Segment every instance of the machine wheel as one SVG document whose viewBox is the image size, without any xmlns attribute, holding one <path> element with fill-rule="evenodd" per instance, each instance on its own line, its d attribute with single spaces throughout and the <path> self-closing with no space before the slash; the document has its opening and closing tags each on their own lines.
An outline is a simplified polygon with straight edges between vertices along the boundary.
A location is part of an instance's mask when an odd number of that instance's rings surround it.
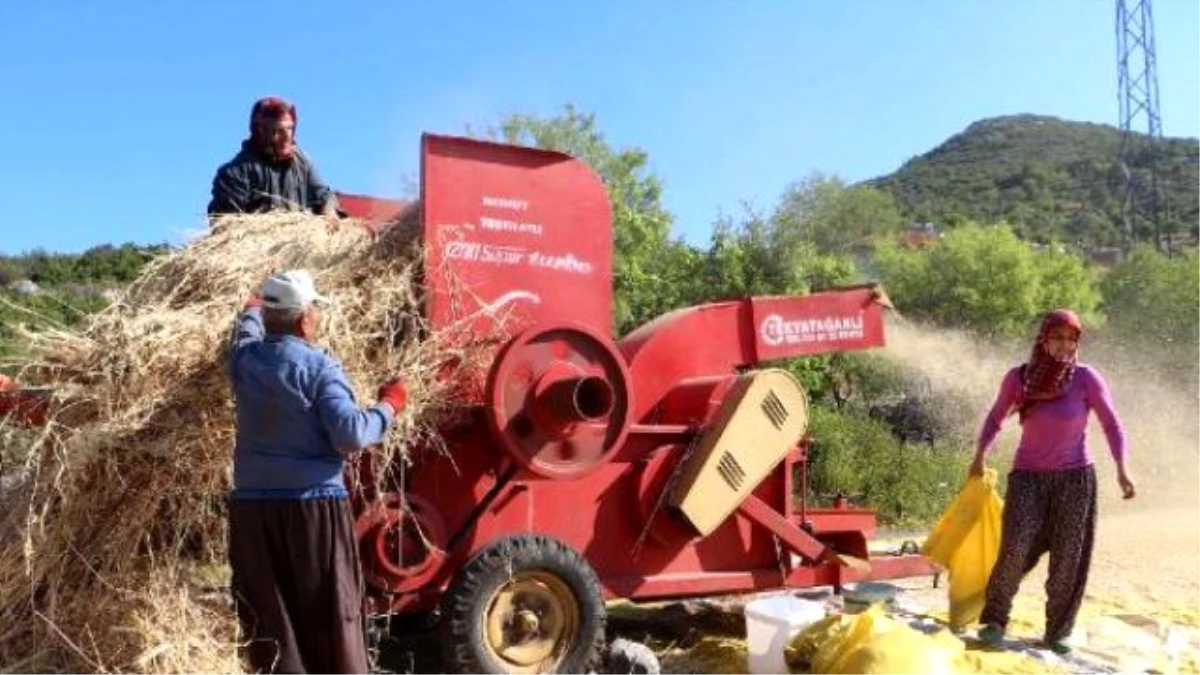
<svg viewBox="0 0 1200 675">
<path fill-rule="evenodd" d="M 585 673 L 598 662 L 605 637 L 606 612 L 599 580 L 589 564 L 579 554 L 559 541 L 544 536 L 524 535 L 500 539 L 475 555 L 458 573 L 442 599 L 442 629 L 446 668 L 451 672 L 474 673 Z"/>
</svg>

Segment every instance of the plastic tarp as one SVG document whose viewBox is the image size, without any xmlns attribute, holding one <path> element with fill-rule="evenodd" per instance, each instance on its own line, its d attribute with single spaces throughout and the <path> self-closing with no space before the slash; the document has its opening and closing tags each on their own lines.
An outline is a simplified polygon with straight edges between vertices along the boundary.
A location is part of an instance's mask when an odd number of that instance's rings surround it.
<svg viewBox="0 0 1200 675">
<path fill-rule="evenodd" d="M 1083 632 L 1085 637 L 1075 651 L 1079 656 L 1102 663 L 1118 672 L 1183 673 L 1199 673 L 1195 645 L 1200 633 L 1195 627 L 1188 627 L 1145 615 L 1126 613 L 1118 615 L 1102 616 L 1090 621 Z"/>
<path fill-rule="evenodd" d="M 984 606 L 987 583 L 999 553 L 1001 537 L 1003 502 L 996 490 L 997 471 L 988 468 L 982 476 L 970 476 L 957 496 L 940 518 L 925 542 L 922 551 L 924 555 L 946 569 L 949 577 L 949 623 L 954 630 L 961 630 L 978 621 Z"/>
</svg>

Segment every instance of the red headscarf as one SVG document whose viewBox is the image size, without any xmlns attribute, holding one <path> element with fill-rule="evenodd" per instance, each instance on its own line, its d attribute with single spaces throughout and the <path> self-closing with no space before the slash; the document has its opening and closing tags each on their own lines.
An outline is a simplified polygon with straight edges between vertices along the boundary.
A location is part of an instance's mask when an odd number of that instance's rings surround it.
<svg viewBox="0 0 1200 675">
<path fill-rule="evenodd" d="M 1082 337 L 1082 325 L 1076 314 L 1068 309 L 1058 309 L 1046 314 L 1043 320 L 1029 360 L 1022 369 L 1022 390 L 1018 408 L 1020 419 L 1024 420 L 1029 409 L 1038 401 L 1051 400 L 1061 396 L 1070 382 L 1075 370 L 1077 359 L 1077 350 L 1065 356 L 1056 358 L 1047 351 L 1044 343 L 1055 329 L 1064 326 L 1074 329 L 1078 335 Z"/>
<path fill-rule="evenodd" d="M 276 159 L 285 160 L 291 158 L 295 151 L 294 138 L 284 141 L 277 141 L 274 132 L 276 125 L 285 118 L 290 117 L 294 124 L 299 123 L 295 105 L 285 99 L 275 96 L 260 98 L 253 106 L 250 118 L 250 141 L 259 150 Z"/>
</svg>

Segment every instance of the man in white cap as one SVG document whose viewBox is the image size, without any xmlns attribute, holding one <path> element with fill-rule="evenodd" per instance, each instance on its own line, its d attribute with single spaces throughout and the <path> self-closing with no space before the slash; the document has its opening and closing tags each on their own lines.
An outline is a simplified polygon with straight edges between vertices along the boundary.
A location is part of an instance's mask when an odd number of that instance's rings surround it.
<svg viewBox="0 0 1200 675">
<path fill-rule="evenodd" d="M 396 379 L 381 386 L 378 403 L 360 410 L 341 364 L 314 346 L 324 297 L 319 294 L 308 271 L 296 270 L 271 275 L 238 319 L 229 365 L 236 402 L 237 425 L 233 487 L 229 507 L 229 547 L 233 593 L 252 672 L 367 673 L 363 582 L 348 495 L 343 478 L 345 456 L 379 442 L 406 401 L 404 384 Z"/>
</svg>

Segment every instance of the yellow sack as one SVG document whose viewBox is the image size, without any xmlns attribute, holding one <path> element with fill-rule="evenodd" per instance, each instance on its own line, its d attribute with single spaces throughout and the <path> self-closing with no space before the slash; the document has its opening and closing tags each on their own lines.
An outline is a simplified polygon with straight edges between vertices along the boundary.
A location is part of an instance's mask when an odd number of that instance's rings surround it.
<svg viewBox="0 0 1200 675">
<path fill-rule="evenodd" d="M 924 543 L 922 553 L 928 558 L 946 568 L 949 576 L 950 624 L 956 630 L 964 629 L 978 620 L 983 610 L 987 583 L 999 553 L 1001 537 L 1003 502 L 996 490 L 997 471 L 988 468 L 982 476 L 970 476 L 959 494 L 943 514 Z"/>
<path fill-rule="evenodd" d="M 986 673 L 1009 674 L 1059 673 L 1071 672 L 1024 654 L 1012 652 L 967 651 L 965 644 L 948 630 L 941 630 L 931 636 L 885 614 L 879 604 L 859 614 L 835 614 L 813 624 L 797 635 L 785 651 L 790 673 L 917 673 L 935 675 Z"/>
<path fill-rule="evenodd" d="M 906 673 L 936 675 L 947 675 L 962 671 L 957 667 L 964 651 L 964 644 L 946 630 L 932 636 L 926 635 L 886 615 L 880 605 L 874 605 L 862 613 L 850 615 L 836 615 L 815 623 L 796 637 L 792 643 L 789 663 L 810 663 L 810 673 Z"/>
</svg>

